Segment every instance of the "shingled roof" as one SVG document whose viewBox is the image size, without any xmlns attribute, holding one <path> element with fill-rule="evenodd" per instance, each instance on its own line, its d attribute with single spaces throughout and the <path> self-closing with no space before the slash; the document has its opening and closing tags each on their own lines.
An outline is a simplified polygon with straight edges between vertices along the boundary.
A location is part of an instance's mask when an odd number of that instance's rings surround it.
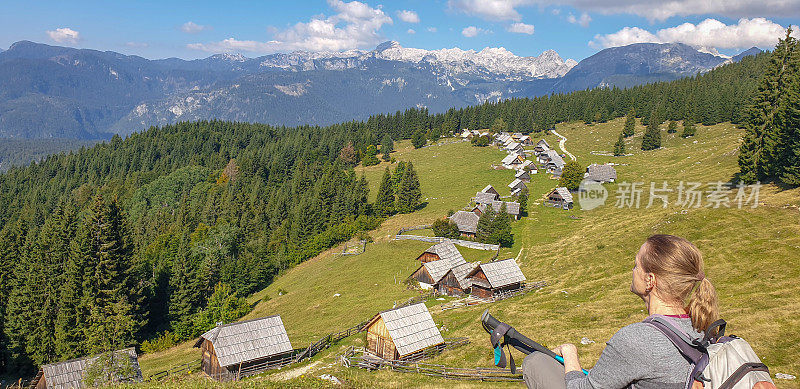
<svg viewBox="0 0 800 389">
<path fill-rule="evenodd" d="M 480 262 L 467 263 L 466 262 L 449 270 L 449 272 L 452 272 L 462 290 L 469 288 L 471 285 L 471 280 L 467 278 L 470 272 L 480 264 Z"/>
<path fill-rule="evenodd" d="M 526 278 L 513 258 L 509 259 L 481 264 L 470 272 L 468 278 L 475 274 L 480 270 L 482 270 L 492 288 L 499 288 L 519 282 L 524 282 Z"/>
<path fill-rule="evenodd" d="M 30 387 L 35 388 L 43 377 L 44 378 L 48 389 L 52 388 L 59 389 L 66 389 L 81 388 L 85 387 L 83 380 L 84 371 L 88 368 L 103 354 L 93 356 L 74 359 L 66 361 L 41 366 L 40 372 L 31 382 Z M 137 354 L 134 347 L 116 351 L 113 353 L 118 356 L 129 356 L 133 370 L 133 376 L 116 378 L 116 382 L 127 382 L 131 381 L 140 382 L 143 380 L 142 374 L 139 366 Z"/>
<path fill-rule="evenodd" d="M 497 194 L 489 192 L 477 192 L 475 198 L 475 202 L 479 204 L 487 204 L 498 199 L 499 197 Z"/>
<path fill-rule="evenodd" d="M 442 242 L 434 245 L 425 251 L 437 255 L 441 259 L 438 261 L 431 261 L 434 262 L 445 262 L 453 264 L 453 266 L 465 262 L 464 258 L 453 243 L 449 239 Z"/>
<path fill-rule="evenodd" d="M 554 190 L 567 202 L 573 202 L 573 198 L 572 195 L 566 187 L 558 187 Z"/>
<path fill-rule="evenodd" d="M 195 347 L 199 347 L 205 338 L 212 343 L 220 365 L 225 367 L 245 362 L 257 360 L 292 351 L 293 349 L 281 319 L 279 315 L 266 317 L 218 326 L 203 334 L 195 343 Z"/>
<path fill-rule="evenodd" d="M 477 232 L 477 227 L 479 216 L 472 212 L 464 211 L 456 211 L 453 215 L 449 217 L 457 226 L 460 232 L 475 233 Z"/>
<path fill-rule="evenodd" d="M 497 195 L 498 195 L 498 193 L 493 186 L 489 184 L 480 191 L 483 193 L 493 193 Z"/>
<path fill-rule="evenodd" d="M 617 176 L 616 171 L 613 166 L 606 164 L 599 165 L 597 164 L 593 164 L 588 166 L 585 176 L 586 179 L 598 182 L 612 182 L 616 180 Z"/>
<path fill-rule="evenodd" d="M 420 303 L 408 306 L 385 311 L 380 313 L 367 324 L 368 328 L 377 317 L 383 318 L 387 330 L 398 352 L 401 357 L 423 349 L 432 346 L 445 342 L 424 303 Z"/>
<path fill-rule="evenodd" d="M 510 215 L 515 215 L 513 216 L 519 215 L 520 211 L 520 204 L 517 202 L 513 202 L 493 201 L 491 204 L 494 211 L 498 213 L 505 202 L 506 208 L 506 212 Z"/>
</svg>

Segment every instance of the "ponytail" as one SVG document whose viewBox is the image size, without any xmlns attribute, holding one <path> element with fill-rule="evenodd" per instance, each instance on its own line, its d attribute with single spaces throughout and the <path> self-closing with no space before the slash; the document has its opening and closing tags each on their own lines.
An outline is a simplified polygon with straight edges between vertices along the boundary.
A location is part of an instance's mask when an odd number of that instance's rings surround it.
<svg viewBox="0 0 800 389">
<path fill-rule="evenodd" d="M 690 242 L 686 239 L 670 235 L 653 235 L 647 239 L 640 252 L 639 260 L 645 272 L 655 274 L 661 281 L 656 286 L 660 295 L 677 305 L 684 307 L 691 318 L 692 324 L 695 330 L 703 332 L 719 317 L 718 300 L 717 294 L 713 285 L 705 276 L 703 269 L 703 260 L 700 251 Z M 688 306 L 685 302 L 689 299 Z"/>
<path fill-rule="evenodd" d="M 719 318 L 718 297 L 714 286 L 705 276 L 699 283 L 688 305 L 687 310 L 691 318 L 692 324 L 695 329 L 699 331 L 704 331 L 715 321 Z"/>
</svg>

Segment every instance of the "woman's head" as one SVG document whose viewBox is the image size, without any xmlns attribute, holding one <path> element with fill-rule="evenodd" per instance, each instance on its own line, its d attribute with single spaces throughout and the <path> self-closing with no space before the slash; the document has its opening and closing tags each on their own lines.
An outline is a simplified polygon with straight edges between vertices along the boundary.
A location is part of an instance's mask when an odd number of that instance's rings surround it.
<svg viewBox="0 0 800 389">
<path fill-rule="evenodd" d="M 665 303 L 677 306 L 684 307 L 691 317 L 694 328 L 700 331 L 704 330 L 718 318 L 718 308 L 717 297 L 715 289 L 703 272 L 703 260 L 700 251 L 691 243 L 685 239 L 670 235 L 653 235 L 646 240 L 636 255 L 636 264 L 633 271 L 633 281 L 631 287 L 632 292 L 644 298 L 652 293 Z"/>
</svg>

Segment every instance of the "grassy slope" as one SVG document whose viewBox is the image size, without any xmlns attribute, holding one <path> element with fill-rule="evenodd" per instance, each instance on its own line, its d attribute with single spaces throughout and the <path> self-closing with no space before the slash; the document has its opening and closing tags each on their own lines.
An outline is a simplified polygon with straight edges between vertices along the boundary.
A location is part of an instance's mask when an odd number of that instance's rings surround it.
<svg viewBox="0 0 800 389">
<path fill-rule="evenodd" d="M 716 285 L 720 296 L 723 317 L 729 321 L 729 331 L 748 339 L 773 373 L 800 374 L 800 335 L 793 329 L 800 328 L 797 279 L 800 275 L 799 189 L 780 192 L 772 186 L 761 188 L 761 206 L 755 209 L 685 209 L 680 207 L 628 209 L 614 208 L 615 184 L 608 185 L 610 196 L 605 206 L 589 211 L 563 211 L 536 205 L 538 198 L 556 183 L 540 173 L 531 184 L 530 216 L 514 223 L 515 245 L 502 251 L 501 257 L 519 256 L 520 264 L 529 281 L 546 280 L 551 284 L 539 292 L 489 305 L 442 312 L 435 307 L 440 301 L 429 301 L 435 320 L 449 329 L 443 336 L 468 336 L 473 343 L 456 351 L 446 352 L 431 362 L 462 366 L 491 366 L 490 351 L 477 319 L 483 309 L 490 308 L 494 315 L 541 342 L 553 346 L 563 342 L 577 343 L 584 366 L 594 365 L 606 341 L 619 327 L 644 318 L 643 304 L 628 291 L 633 256 L 643 240 L 652 233 L 672 233 L 691 239 L 705 254 L 707 275 Z M 506 195 L 512 172 L 488 168 L 491 163 L 497 163 L 505 154 L 495 148 L 473 148 L 463 143 L 412 150 L 405 144 L 399 145 L 395 158 L 414 161 L 428 205 L 421 211 L 388 219 L 373 235 L 376 239 L 361 256 L 334 257 L 328 252 L 289 271 L 269 287 L 251 297 L 254 301 L 270 295 L 270 300 L 260 302 L 248 317 L 280 313 L 295 347 L 301 347 L 325 333 L 349 326 L 414 294 L 398 282 L 415 268 L 414 257 L 428 245 L 421 242 L 392 242 L 387 238 L 400 227 L 427 223 L 453 209 L 460 209 L 476 191 L 489 183 Z M 616 158 L 591 155 L 590 151 L 609 151 L 622 127 L 622 120 L 591 126 L 573 123 L 558 126 L 558 131 L 569 139 L 565 146 L 583 163 L 616 161 L 619 181 L 666 182 L 674 189 L 680 180 L 704 182 L 727 181 L 736 170 L 736 150 L 742 131 L 728 124 L 699 128 L 697 136 L 687 140 L 663 132 L 665 149 L 648 152 L 638 151 L 643 127 L 628 143 L 629 156 Z M 330 372 L 356 386 L 414 387 L 479 387 L 481 383 L 459 383 L 399 373 L 346 370 L 333 364 L 313 373 Z M 197 357 L 197 352 L 183 345 L 156 355 L 141 357 L 145 374 Z M 384 165 L 363 169 L 371 185 L 371 194 L 374 198 Z M 341 346 L 362 344 L 361 336 L 352 338 L 317 357 L 327 366 Z M 469 261 L 489 257 L 490 253 L 470 250 L 464 253 Z M 581 337 L 591 338 L 598 343 L 579 345 Z M 555 136 L 545 136 L 551 145 L 558 145 Z M 779 387 L 793 387 L 790 381 L 778 382 Z M 644 190 L 642 206 L 646 204 L 648 188 Z M 278 297 L 279 288 L 289 292 Z"/>
</svg>

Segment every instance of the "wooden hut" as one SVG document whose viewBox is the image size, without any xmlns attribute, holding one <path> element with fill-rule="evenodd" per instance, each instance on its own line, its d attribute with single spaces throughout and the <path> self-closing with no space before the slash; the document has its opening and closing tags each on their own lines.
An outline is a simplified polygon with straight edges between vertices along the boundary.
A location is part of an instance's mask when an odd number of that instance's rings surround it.
<svg viewBox="0 0 800 389">
<path fill-rule="evenodd" d="M 543 139 L 539 141 L 538 141 L 534 149 L 535 154 L 538 155 L 547 151 L 551 149 L 549 144 Z"/>
<path fill-rule="evenodd" d="M 561 208 L 567 210 L 573 208 L 573 199 L 572 195 L 566 187 L 557 187 L 547 194 L 545 201 L 545 204 L 552 206 Z"/>
<path fill-rule="evenodd" d="M 525 159 L 520 155 L 513 153 L 508 155 L 501 160 L 501 164 L 508 169 L 515 169 L 523 163 Z"/>
<path fill-rule="evenodd" d="M 444 260 L 450 262 L 457 262 L 464 261 L 463 257 L 453 243 L 448 240 L 443 241 L 443 242 L 433 245 L 417 257 L 417 260 L 423 263 L 440 260 Z"/>
<path fill-rule="evenodd" d="M 592 181 L 600 183 L 607 183 L 614 182 L 617 177 L 616 171 L 612 165 L 606 164 L 599 165 L 597 164 L 592 164 L 587 167 L 587 170 L 584 176 L 586 180 Z"/>
<path fill-rule="evenodd" d="M 519 179 L 515 179 L 507 186 L 510 188 L 512 196 L 520 194 L 523 190 L 527 189 L 526 185 L 520 180 Z"/>
<path fill-rule="evenodd" d="M 201 348 L 201 370 L 212 378 L 223 381 L 237 379 L 243 369 L 261 366 L 266 370 L 269 362 L 283 359 L 290 356 L 293 350 L 282 321 L 279 315 L 265 317 L 218 326 L 201 335 L 193 346 Z"/>
<path fill-rule="evenodd" d="M 470 237 L 474 237 L 476 235 L 479 216 L 472 212 L 464 211 L 458 211 L 448 218 L 456 224 L 462 236 Z"/>
<path fill-rule="evenodd" d="M 413 272 L 410 277 L 418 281 L 423 289 L 436 288 L 441 280 L 450 269 L 466 263 L 463 257 L 451 242 L 447 241 L 451 247 L 446 247 L 439 250 L 440 259 L 422 263 L 419 268 Z"/>
<path fill-rule="evenodd" d="M 529 135 L 524 135 L 519 138 L 518 142 L 526 146 L 534 145 L 533 144 L 532 140 Z"/>
<path fill-rule="evenodd" d="M 499 197 L 499 193 L 496 190 L 492 185 L 488 185 L 482 189 L 481 192 L 484 193 L 491 193 Z"/>
<path fill-rule="evenodd" d="M 474 198 L 474 202 L 478 204 L 488 204 L 499 199 L 499 197 L 497 194 L 493 193 L 477 192 L 475 197 Z"/>
<path fill-rule="evenodd" d="M 470 289 L 471 283 L 467 276 L 474 268 L 480 264 L 478 261 L 473 263 L 464 263 L 450 269 L 442 278 L 439 282 L 437 290 L 441 294 L 458 297 L 469 293 Z"/>
<path fill-rule="evenodd" d="M 86 387 L 84 373 L 88 370 L 92 369 L 93 364 L 102 356 L 110 354 L 101 354 L 93 356 L 73 359 L 66 361 L 41 366 L 38 373 L 31 382 L 30 389 L 59 389 L 82 388 Z M 115 351 L 111 355 L 112 358 L 119 358 L 121 362 L 113 362 L 115 365 L 123 367 L 126 371 L 130 366 L 132 374 L 125 377 L 113 376 L 111 381 L 116 383 L 125 382 L 142 382 L 143 378 L 135 348 L 131 348 Z M 111 357 L 106 360 L 112 362 Z"/>
<path fill-rule="evenodd" d="M 370 320 L 364 328 L 366 335 L 366 351 L 384 359 L 405 361 L 421 359 L 423 353 L 426 348 L 443 344 L 444 340 L 434 322 L 424 302 L 412 305 L 393 309 L 381 312 Z"/>
<path fill-rule="evenodd" d="M 490 299 L 502 293 L 516 290 L 522 288 L 526 279 L 513 258 L 505 260 L 481 264 L 474 268 L 467 276 L 471 286 L 471 295 L 483 299 Z"/>
<path fill-rule="evenodd" d="M 515 178 L 520 180 L 524 182 L 530 182 L 531 178 L 531 177 L 528 171 L 522 168 L 518 170 L 517 170 L 515 174 Z"/>
</svg>

